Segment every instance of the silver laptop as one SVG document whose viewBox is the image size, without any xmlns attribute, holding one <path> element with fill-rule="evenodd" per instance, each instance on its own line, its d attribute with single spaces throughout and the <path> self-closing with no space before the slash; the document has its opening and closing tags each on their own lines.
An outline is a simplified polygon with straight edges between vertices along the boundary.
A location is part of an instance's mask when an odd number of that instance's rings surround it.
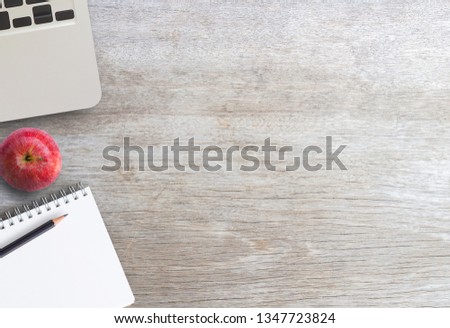
<svg viewBox="0 0 450 328">
<path fill-rule="evenodd" d="M 87 0 L 0 0 L 0 122 L 8 121 L 93 107 L 101 100 L 101 91 L 88 9 Z"/>
</svg>

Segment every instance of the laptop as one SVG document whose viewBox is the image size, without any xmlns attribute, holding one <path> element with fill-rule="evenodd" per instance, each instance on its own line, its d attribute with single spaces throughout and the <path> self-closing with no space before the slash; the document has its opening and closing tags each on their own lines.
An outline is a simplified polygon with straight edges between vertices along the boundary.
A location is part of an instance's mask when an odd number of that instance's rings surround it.
<svg viewBox="0 0 450 328">
<path fill-rule="evenodd" d="M 101 90 L 88 9 L 87 0 L 0 0 L 0 122 L 58 113 L 94 107 L 100 100 Z"/>
</svg>

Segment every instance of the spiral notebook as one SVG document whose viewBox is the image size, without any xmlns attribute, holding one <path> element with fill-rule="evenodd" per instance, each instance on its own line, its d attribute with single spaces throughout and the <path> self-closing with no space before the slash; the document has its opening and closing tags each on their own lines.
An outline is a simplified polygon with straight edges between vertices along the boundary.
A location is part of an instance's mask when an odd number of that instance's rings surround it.
<svg viewBox="0 0 450 328">
<path fill-rule="evenodd" d="M 24 307 L 37 308 L 55 307 L 72 308 L 107 307 L 124 307 L 134 303 L 134 297 L 93 196 L 90 188 L 85 188 L 80 184 L 29 204 L 23 205 L 5 214 L 0 222 L 0 249 L 48 221 L 65 214 L 69 215 L 57 226 L 8 255 L 0 259 L 0 276 L 3 281 L 0 294 L 0 308 Z"/>
</svg>

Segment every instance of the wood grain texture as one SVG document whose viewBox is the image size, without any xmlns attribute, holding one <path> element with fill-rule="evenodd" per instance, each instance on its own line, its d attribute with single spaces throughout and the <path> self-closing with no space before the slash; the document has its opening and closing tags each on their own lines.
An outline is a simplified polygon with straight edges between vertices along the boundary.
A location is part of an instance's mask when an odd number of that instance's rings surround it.
<svg viewBox="0 0 450 328">
<path fill-rule="evenodd" d="M 450 122 L 448 113 L 450 102 L 450 5 L 445 2 L 391 1 L 353 1 L 345 5 L 336 1 L 131 1 L 91 0 L 90 7 L 104 96 L 100 105 L 90 110 L 0 124 L 0 137 L 27 125 L 44 129 L 54 135 L 62 148 L 65 168 L 58 182 L 46 192 L 30 195 L 14 192 L 0 181 L 1 210 L 81 180 L 91 186 L 136 296 L 136 306 L 159 307 L 226 307 L 256 306 L 287 307 L 333 306 L 450 306 Z M 261 170 L 251 173 L 238 171 L 228 172 L 138 172 L 135 158 L 130 172 L 103 172 L 102 149 L 109 145 L 121 145 L 126 135 L 137 145 L 170 145 L 177 136 L 186 142 L 192 136 L 200 146 L 261 145 L 268 136 L 275 144 L 304 147 L 314 143 L 323 147 L 326 135 L 333 136 L 336 143 L 348 145 L 341 157 L 349 171 L 290 172 Z"/>
</svg>

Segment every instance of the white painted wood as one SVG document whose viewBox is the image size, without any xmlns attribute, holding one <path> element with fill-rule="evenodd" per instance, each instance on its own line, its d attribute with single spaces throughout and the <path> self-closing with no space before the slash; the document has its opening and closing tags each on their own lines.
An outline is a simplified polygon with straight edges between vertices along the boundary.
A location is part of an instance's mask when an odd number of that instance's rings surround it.
<svg viewBox="0 0 450 328">
<path fill-rule="evenodd" d="M 449 150 L 450 61 L 450 6 L 445 2 L 366 1 L 343 4 L 336 1 L 126 1 L 89 1 L 104 95 L 96 109 L 0 125 L 0 138 L 25 125 L 45 129 L 58 139 L 64 155 L 64 171 L 50 191 L 82 179 L 92 187 L 137 298 L 136 305 L 153 307 L 262 306 L 450 306 L 450 159 Z M 336 143 L 348 145 L 341 157 L 349 171 L 247 172 L 138 172 L 135 160 L 132 172 L 102 172 L 102 149 L 109 145 L 121 145 L 124 135 L 140 146 L 170 144 L 176 136 L 185 141 L 194 136 L 200 146 L 261 145 L 269 135 L 275 144 L 303 147 L 313 144 L 323 147 L 326 135 L 333 136 Z M 0 186 L 1 210 L 35 197 L 13 192 L 2 182 Z"/>
</svg>

